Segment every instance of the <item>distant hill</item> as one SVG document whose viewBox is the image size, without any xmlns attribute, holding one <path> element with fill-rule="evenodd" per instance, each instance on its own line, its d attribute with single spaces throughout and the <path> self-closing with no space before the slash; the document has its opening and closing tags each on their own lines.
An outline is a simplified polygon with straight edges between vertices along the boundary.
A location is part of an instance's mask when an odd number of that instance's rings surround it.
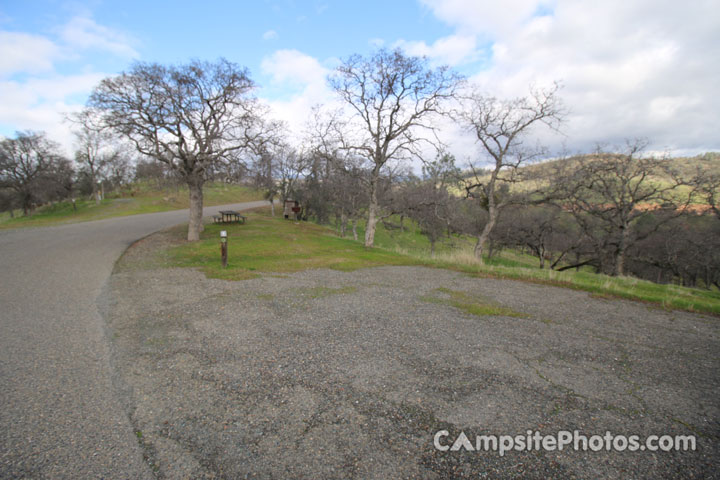
<svg viewBox="0 0 720 480">
<path fill-rule="evenodd" d="M 670 165 L 683 176 L 687 177 L 691 177 L 700 169 L 720 175 L 720 152 L 710 152 L 692 157 L 673 157 L 669 158 Z M 535 163 L 522 167 L 521 170 L 537 173 L 541 173 L 545 170 L 552 169 L 568 164 L 567 166 L 571 166 L 580 159 L 590 159 L 597 156 L 597 154 L 586 154 L 582 155 L 576 155 L 560 159 L 552 159 Z M 472 178 L 472 174 L 468 172 L 464 175 L 465 180 Z M 489 172 L 485 178 L 489 178 Z M 602 155 L 613 155 L 608 153 Z"/>
</svg>

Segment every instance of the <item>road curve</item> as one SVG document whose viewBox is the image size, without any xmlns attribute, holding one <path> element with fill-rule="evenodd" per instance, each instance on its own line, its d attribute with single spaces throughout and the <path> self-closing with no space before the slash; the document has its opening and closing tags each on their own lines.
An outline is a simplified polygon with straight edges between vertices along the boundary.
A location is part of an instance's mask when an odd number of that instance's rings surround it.
<svg viewBox="0 0 720 480">
<path fill-rule="evenodd" d="M 157 230 L 187 221 L 187 209 L 40 228 L 0 231 L 0 478 L 79 478 L 130 479 L 153 478 L 152 472 L 142 459 L 142 453 L 126 413 L 113 388 L 108 341 L 96 301 L 113 269 L 114 262 L 132 242 Z M 205 208 L 205 216 L 223 209 L 247 209 L 267 205 L 265 201 Z"/>
</svg>

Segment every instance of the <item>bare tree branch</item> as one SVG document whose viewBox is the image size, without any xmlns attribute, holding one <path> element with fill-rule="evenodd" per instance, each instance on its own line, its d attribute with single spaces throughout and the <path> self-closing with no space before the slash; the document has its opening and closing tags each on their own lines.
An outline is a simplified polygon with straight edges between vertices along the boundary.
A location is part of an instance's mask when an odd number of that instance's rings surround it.
<svg viewBox="0 0 720 480">
<path fill-rule="evenodd" d="M 322 128 L 324 132 L 333 134 L 336 154 L 339 150 L 349 157 L 358 157 L 364 160 L 370 173 L 368 177 L 369 203 L 365 240 L 366 247 L 373 247 L 375 228 L 379 218 L 378 187 L 381 176 L 388 162 L 421 156 L 421 143 L 432 141 L 425 136 L 417 134 L 419 130 L 434 132 L 435 127 L 431 120 L 434 116 L 443 113 L 443 103 L 454 96 L 460 78 L 444 67 L 433 70 L 428 68 L 425 60 L 415 57 L 407 57 L 399 50 L 391 51 L 381 50 L 366 59 L 358 55 L 353 55 L 344 62 L 330 79 L 330 84 L 348 108 L 349 113 L 329 128 Z"/>
<path fill-rule="evenodd" d="M 103 125 L 128 138 L 140 153 L 165 163 L 178 172 L 188 185 L 190 192 L 190 216 L 188 240 L 197 240 L 202 227 L 202 188 L 207 170 L 220 163 L 237 158 L 237 153 L 263 141 L 266 124 L 260 120 L 262 112 L 258 103 L 251 95 L 254 85 L 246 70 L 226 60 L 222 59 L 214 63 L 194 61 L 189 64 L 169 67 L 156 64 L 136 63 L 130 72 L 103 80 L 90 97 L 89 106 L 101 112 Z"/>
</svg>

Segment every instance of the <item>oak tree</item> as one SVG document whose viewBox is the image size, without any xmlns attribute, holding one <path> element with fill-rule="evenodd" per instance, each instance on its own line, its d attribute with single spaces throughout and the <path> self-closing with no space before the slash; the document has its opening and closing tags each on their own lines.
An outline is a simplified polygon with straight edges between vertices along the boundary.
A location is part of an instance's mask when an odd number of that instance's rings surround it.
<svg viewBox="0 0 720 480">
<path fill-rule="evenodd" d="M 48 139 L 44 133 L 27 131 L 17 133 L 15 138 L 7 138 L 0 141 L 0 186 L 11 190 L 24 215 L 28 215 L 35 205 L 44 201 L 59 198 L 68 193 L 72 186 L 72 170 L 67 160 L 58 153 L 60 149 L 58 144 Z"/>
<path fill-rule="evenodd" d="M 137 63 L 126 73 L 102 80 L 89 98 L 89 106 L 101 112 L 103 124 L 128 138 L 140 153 L 167 164 L 181 176 L 189 190 L 190 205 L 188 241 L 198 240 L 202 229 L 203 193 L 206 171 L 219 163 L 236 160 L 238 153 L 263 136 L 259 121 L 259 104 L 251 94 L 254 87 L 247 70 L 223 59 L 214 63 L 195 61 L 185 65 L 167 66 L 151 63 Z"/>
<path fill-rule="evenodd" d="M 477 259 L 482 262 L 486 244 L 502 210 L 512 202 L 509 186 L 521 180 L 521 167 L 542 156 L 546 151 L 541 147 L 529 144 L 528 137 L 534 128 L 543 125 L 552 129 L 557 129 L 565 114 L 557 94 L 558 88 L 557 83 L 552 88 L 533 90 L 529 96 L 506 100 L 484 95 L 477 90 L 463 98 L 463 107 L 458 114 L 459 120 L 474 137 L 480 148 L 480 158 L 469 163 L 471 175 L 465 186 L 468 197 L 478 199 L 488 214 L 488 219 L 478 236 L 474 251 Z M 489 172 L 482 168 L 489 162 Z"/>
<path fill-rule="evenodd" d="M 597 255 L 606 255 L 608 260 L 601 259 L 601 263 L 609 264 L 602 268 L 613 275 L 624 275 L 626 256 L 631 246 L 655 232 L 664 223 L 685 212 L 695 194 L 692 188 L 682 190 L 678 187 L 689 184 L 671 166 L 666 158 L 642 154 L 647 144 L 645 140 L 628 141 L 623 152 L 610 154 L 600 151 L 593 155 L 580 157 L 568 163 L 568 173 L 556 179 L 554 189 L 563 193 L 557 194 L 556 198 L 565 198 L 560 202 L 572 212 L 582 229 L 596 244 Z"/>
<path fill-rule="evenodd" d="M 431 120 L 442 112 L 442 104 L 454 95 L 459 78 L 446 67 L 431 69 L 423 58 L 405 56 L 400 50 L 389 51 L 382 49 L 368 57 L 354 55 L 345 60 L 330 78 L 330 84 L 348 109 L 343 120 L 335 123 L 341 150 L 350 156 L 363 159 L 369 172 L 367 183 L 369 201 L 365 235 L 365 247 L 372 247 L 377 223 L 381 214 L 378 194 L 383 173 L 390 162 L 421 156 L 422 143 L 433 140 L 435 128 Z"/>
</svg>

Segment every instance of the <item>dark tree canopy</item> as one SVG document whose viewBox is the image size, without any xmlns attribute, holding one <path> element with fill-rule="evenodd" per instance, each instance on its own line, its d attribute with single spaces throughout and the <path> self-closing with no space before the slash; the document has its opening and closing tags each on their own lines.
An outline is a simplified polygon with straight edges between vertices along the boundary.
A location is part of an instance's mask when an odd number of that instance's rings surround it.
<svg viewBox="0 0 720 480">
<path fill-rule="evenodd" d="M 684 212 L 692 199 L 693 190 L 689 189 L 683 195 L 678 188 L 687 183 L 671 168 L 666 159 L 641 154 L 646 145 L 644 141 L 628 142 L 624 154 L 606 154 L 600 151 L 596 155 L 580 158 L 570 164 L 569 173 L 557 179 L 554 186 L 563 205 L 573 213 L 582 229 L 597 242 L 597 251 L 609 250 L 612 266 L 604 269 L 616 275 L 624 275 L 626 253 L 633 244 L 653 233 L 663 222 L 659 221 L 648 228 L 641 228 L 644 221 L 651 217 L 659 219 L 662 213 L 665 221 Z"/>
<path fill-rule="evenodd" d="M 25 215 L 37 204 L 47 200 L 52 200 L 71 188 L 72 170 L 68 161 L 58 153 L 60 148 L 58 144 L 46 138 L 44 133 L 27 131 L 17 133 L 15 138 L 8 138 L 0 141 L 0 186 L 12 190 L 17 203 L 21 206 Z"/>
</svg>

